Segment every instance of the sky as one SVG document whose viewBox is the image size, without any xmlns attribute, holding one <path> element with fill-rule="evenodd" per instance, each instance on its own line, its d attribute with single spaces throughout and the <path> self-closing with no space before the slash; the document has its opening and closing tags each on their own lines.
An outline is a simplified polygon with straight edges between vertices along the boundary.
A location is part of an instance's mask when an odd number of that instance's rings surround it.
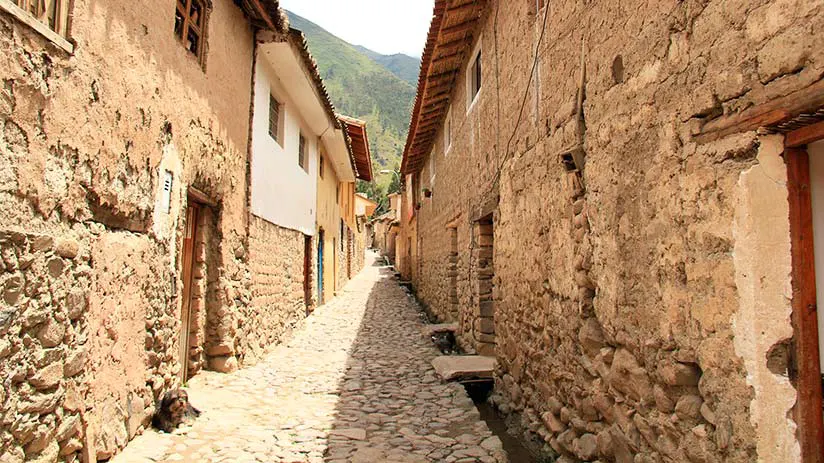
<svg viewBox="0 0 824 463">
<path fill-rule="evenodd" d="M 434 0 L 414 0 L 410 1 L 398 0 L 280 0 L 280 6 L 317 24 L 333 34 L 354 45 L 361 45 L 379 53 L 388 55 L 401 53 L 420 58 L 425 42 L 434 7 Z"/>
</svg>

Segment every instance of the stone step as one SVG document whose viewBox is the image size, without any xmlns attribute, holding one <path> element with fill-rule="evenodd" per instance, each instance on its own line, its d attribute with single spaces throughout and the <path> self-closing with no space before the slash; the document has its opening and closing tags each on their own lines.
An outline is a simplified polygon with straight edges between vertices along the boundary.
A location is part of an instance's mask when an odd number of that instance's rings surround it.
<svg viewBox="0 0 824 463">
<path fill-rule="evenodd" d="M 434 333 L 450 332 L 455 333 L 458 331 L 459 327 L 458 323 L 449 323 L 447 324 L 430 324 L 422 326 L 421 331 L 422 335 L 427 338 L 431 337 Z"/>
<path fill-rule="evenodd" d="M 432 363 L 437 375 L 445 381 L 461 381 L 481 379 L 492 379 L 494 370 L 496 363 L 496 358 L 489 356 L 467 355 L 465 356 L 440 356 L 435 358 Z"/>
</svg>

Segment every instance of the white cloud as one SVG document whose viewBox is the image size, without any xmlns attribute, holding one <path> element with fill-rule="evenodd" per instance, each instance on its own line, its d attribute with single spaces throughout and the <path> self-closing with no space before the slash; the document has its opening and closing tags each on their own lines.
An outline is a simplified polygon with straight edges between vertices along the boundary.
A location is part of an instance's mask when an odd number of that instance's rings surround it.
<svg viewBox="0 0 824 463">
<path fill-rule="evenodd" d="M 433 11 L 434 0 L 414 0 L 410 1 L 392 0 L 280 0 L 281 6 L 317 24 L 337 36 L 355 45 L 360 45 L 383 54 L 403 53 L 415 57 L 421 57 Z"/>
</svg>

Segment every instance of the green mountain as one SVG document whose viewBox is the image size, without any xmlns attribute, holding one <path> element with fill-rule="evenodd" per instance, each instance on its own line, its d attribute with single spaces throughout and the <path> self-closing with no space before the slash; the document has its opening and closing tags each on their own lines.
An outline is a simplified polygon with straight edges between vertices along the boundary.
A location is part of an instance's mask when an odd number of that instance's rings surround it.
<svg viewBox="0 0 824 463">
<path fill-rule="evenodd" d="M 408 76 L 410 64 L 401 59 L 387 60 L 385 65 L 372 57 L 313 23 L 288 11 L 291 27 L 301 30 L 305 34 L 312 54 L 317 62 L 323 80 L 336 108 L 340 113 L 367 121 L 367 127 L 372 151 L 373 167 L 379 185 L 387 186 L 393 175 L 379 175 L 380 170 L 395 169 L 399 166 L 408 130 L 409 119 L 417 87 L 392 72 L 389 62 L 400 73 Z"/>
<path fill-rule="evenodd" d="M 403 54 L 383 55 L 361 46 L 354 46 L 357 50 L 364 54 L 377 63 L 383 66 L 398 77 L 416 87 L 417 85 L 421 62 L 420 59 Z"/>
</svg>

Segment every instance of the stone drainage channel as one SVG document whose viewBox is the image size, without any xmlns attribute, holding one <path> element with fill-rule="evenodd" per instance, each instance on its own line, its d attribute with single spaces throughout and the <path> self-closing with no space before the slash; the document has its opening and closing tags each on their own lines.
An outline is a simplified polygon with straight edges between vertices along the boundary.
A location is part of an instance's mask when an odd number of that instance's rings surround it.
<svg viewBox="0 0 824 463">
<path fill-rule="evenodd" d="M 552 461 L 541 455 L 537 448 L 532 450 L 535 446 L 530 446 L 510 432 L 510 428 L 507 424 L 507 419 L 488 400 L 494 389 L 494 381 L 490 379 L 473 379 L 459 381 L 464 387 L 468 395 L 472 400 L 480 414 L 482 420 L 485 421 L 491 432 L 501 440 L 503 449 L 507 452 L 510 463 L 540 463 Z M 418 300 L 410 283 L 402 281 L 399 274 L 395 274 L 400 284 L 409 297 L 415 299 L 419 308 L 421 321 L 425 324 L 433 324 L 431 315 L 427 313 L 424 305 Z M 463 355 L 456 346 L 456 352 L 452 355 Z"/>
</svg>

